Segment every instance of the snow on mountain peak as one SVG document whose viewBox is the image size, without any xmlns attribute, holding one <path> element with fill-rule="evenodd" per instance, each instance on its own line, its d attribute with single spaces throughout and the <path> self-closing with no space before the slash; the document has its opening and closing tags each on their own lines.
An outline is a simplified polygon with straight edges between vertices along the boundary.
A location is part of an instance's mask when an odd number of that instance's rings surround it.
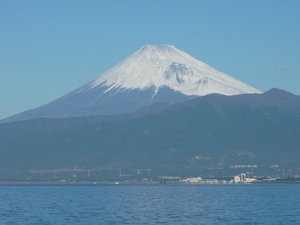
<svg viewBox="0 0 300 225">
<path fill-rule="evenodd" d="M 85 91 L 96 88 L 100 85 L 102 87 L 107 87 L 105 93 L 114 90 L 120 91 L 128 89 L 139 89 L 144 90 L 151 87 L 155 87 L 155 93 L 162 87 L 167 87 L 186 95 L 196 95 L 201 96 L 212 93 L 218 93 L 226 95 L 233 95 L 247 93 L 261 93 L 261 91 L 237 80 L 226 74 L 221 72 L 198 60 L 181 50 L 172 45 L 145 45 L 120 63 L 102 74 L 95 80 L 83 87 L 80 91 Z"/>
</svg>

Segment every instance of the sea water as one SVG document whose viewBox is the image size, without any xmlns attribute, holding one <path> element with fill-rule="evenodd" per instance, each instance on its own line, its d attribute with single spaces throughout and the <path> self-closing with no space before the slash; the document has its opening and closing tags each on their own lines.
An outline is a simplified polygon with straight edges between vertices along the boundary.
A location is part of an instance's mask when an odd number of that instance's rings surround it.
<svg viewBox="0 0 300 225">
<path fill-rule="evenodd" d="M 237 224 L 295 225 L 300 223 L 300 184 L 281 184 L 263 185 L 258 185 L 131 185 L 116 185 L 56 186 L 0 186 L 0 225 L 68 225 L 129 224 L 135 225 L 146 224 L 185 224 L 189 225 L 196 224 L 226 224 L 230 225 Z"/>
</svg>

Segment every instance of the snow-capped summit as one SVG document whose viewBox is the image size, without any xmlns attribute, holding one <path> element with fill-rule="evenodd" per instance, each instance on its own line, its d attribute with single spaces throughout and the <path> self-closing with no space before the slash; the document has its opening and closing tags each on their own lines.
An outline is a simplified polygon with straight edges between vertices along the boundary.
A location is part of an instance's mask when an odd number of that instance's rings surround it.
<svg viewBox="0 0 300 225">
<path fill-rule="evenodd" d="M 86 84 L 72 92 L 56 100 L 38 108 L 21 113 L 6 119 L 4 121 L 22 120 L 40 117 L 51 118 L 86 116 L 105 114 L 118 114 L 132 112 L 156 102 L 174 103 L 192 98 L 196 96 L 201 96 L 213 93 L 217 93 L 225 95 L 234 95 L 248 93 L 261 93 L 261 91 L 231 77 L 194 58 L 188 54 L 171 45 L 145 45 L 120 63 L 102 74 L 95 80 Z"/>
<path fill-rule="evenodd" d="M 107 87 L 105 92 L 117 89 L 139 89 L 144 90 L 154 86 L 154 94 L 158 92 L 161 87 L 166 87 L 186 95 L 195 95 L 200 96 L 212 93 L 218 93 L 226 95 L 232 95 L 248 93 L 261 93 L 261 91 L 237 80 L 225 74 L 196 59 L 183 51 L 178 49 L 172 45 L 145 45 L 116 66 L 100 75 L 99 78 L 93 81 L 79 91 L 88 91 L 100 85 Z"/>
</svg>

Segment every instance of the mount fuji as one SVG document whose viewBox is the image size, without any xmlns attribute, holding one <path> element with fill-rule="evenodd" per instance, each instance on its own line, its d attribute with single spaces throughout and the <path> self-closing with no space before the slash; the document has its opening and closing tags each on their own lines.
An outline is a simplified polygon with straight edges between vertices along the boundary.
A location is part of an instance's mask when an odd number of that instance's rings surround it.
<svg viewBox="0 0 300 225">
<path fill-rule="evenodd" d="M 10 117 L 3 121 L 6 122 L 36 118 L 62 118 L 84 116 L 121 114 L 135 111 L 152 104 L 156 102 L 175 103 L 193 98 L 197 96 L 202 96 L 214 93 L 230 96 L 243 94 L 262 93 L 262 91 L 246 84 L 228 75 L 213 68 L 172 45 L 145 45 L 137 51 L 115 66 L 104 73 L 100 74 L 98 78 L 82 86 L 66 95 L 38 108 L 32 109 Z"/>
</svg>

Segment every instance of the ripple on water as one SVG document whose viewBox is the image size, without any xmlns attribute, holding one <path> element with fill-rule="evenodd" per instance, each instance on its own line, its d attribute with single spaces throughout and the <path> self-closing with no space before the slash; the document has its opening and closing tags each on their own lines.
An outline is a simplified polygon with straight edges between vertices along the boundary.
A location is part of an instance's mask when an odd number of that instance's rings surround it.
<svg viewBox="0 0 300 225">
<path fill-rule="evenodd" d="M 299 223 L 300 219 L 300 185 L 227 185 L 205 186 L 173 186 L 169 185 L 139 186 L 117 186 L 104 185 L 100 186 L 0 186 L 0 224 L 9 225 L 64 225 L 68 224 L 77 225 L 126 224 L 201 224 L 209 225 L 216 224 L 270 224 L 274 225 L 278 224 L 291 225 Z"/>
</svg>

